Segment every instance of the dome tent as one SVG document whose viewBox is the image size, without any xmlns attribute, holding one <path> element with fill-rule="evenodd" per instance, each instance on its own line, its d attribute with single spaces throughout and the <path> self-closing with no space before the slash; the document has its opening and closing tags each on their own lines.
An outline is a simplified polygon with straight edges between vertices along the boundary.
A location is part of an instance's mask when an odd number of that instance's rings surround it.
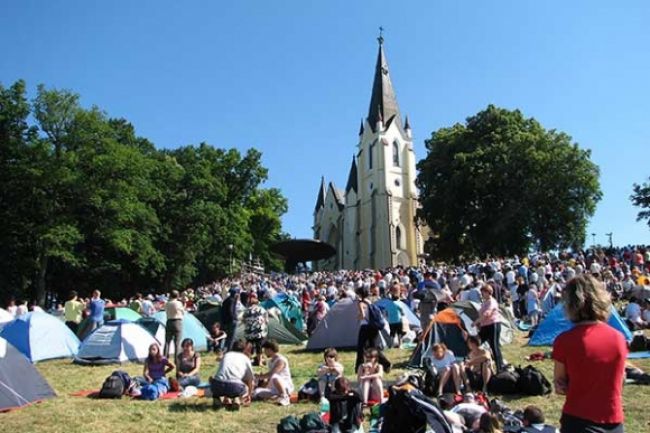
<svg viewBox="0 0 650 433">
<path fill-rule="evenodd" d="M 165 335 L 166 331 L 165 326 L 159 321 L 153 318 L 149 317 L 144 317 L 137 320 L 135 323 L 140 326 L 153 336 L 161 346 L 164 345 L 165 339 Z"/>
<path fill-rule="evenodd" d="M 307 344 L 306 350 L 321 350 L 330 347 L 340 349 L 356 347 L 360 325 L 358 314 L 358 308 L 355 302 L 350 299 L 343 299 L 336 302 L 331 308 L 324 318 L 319 323 L 310 337 Z"/>
<path fill-rule="evenodd" d="M 152 335 L 140 325 L 124 320 L 116 320 L 108 322 L 88 336 L 81 345 L 77 354 L 74 359 L 74 363 L 86 365 L 101 365 L 113 363 L 121 363 L 130 361 L 141 362 L 148 356 L 148 349 L 151 344 L 160 344 Z"/>
<path fill-rule="evenodd" d="M 15 318 L 12 314 L 7 311 L 7 310 L 0 308 L 0 328 L 5 324 L 14 320 Z"/>
<path fill-rule="evenodd" d="M 56 396 L 55 392 L 37 370 L 22 353 L 4 339 L 0 337 L 0 412 L 11 410 L 36 402 Z"/>
<path fill-rule="evenodd" d="M 182 332 L 181 339 L 191 338 L 194 344 L 194 348 L 198 351 L 202 351 L 207 350 L 207 338 L 209 337 L 209 333 L 200 321 L 193 315 L 189 313 L 185 313 L 182 322 Z M 153 317 L 161 323 L 166 326 L 167 317 L 165 311 L 158 311 Z"/>
<path fill-rule="evenodd" d="M 4 338 L 29 359 L 34 362 L 50 359 L 74 357 L 77 353 L 80 343 L 79 339 L 73 333 L 62 321 L 51 315 L 43 312 L 31 312 L 17 318 L 11 322 L 6 324 L 0 332 L 0 337 Z"/>
<path fill-rule="evenodd" d="M 125 307 L 120 307 L 110 306 L 112 307 L 105 307 L 103 316 L 105 322 L 116 320 L 124 320 L 134 322 L 143 317 L 140 314 L 129 308 Z M 89 334 L 88 326 L 91 318 L 85 318 L 80 324 L 78 328 L 77 335 L 80 339 L 84 340 Z"/>
</svg>

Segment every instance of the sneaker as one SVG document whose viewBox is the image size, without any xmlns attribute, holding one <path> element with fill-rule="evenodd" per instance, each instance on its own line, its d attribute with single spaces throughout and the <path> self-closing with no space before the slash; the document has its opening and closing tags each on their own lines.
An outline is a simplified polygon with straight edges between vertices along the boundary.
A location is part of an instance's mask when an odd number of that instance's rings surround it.
<svg viewBox="0 0 650 433">
<path fill-rule="evenodd" d="M 288 395 L 284 395 L 277 400 L 277 401 L 279 405 L 284 406 L 289 406 L 290 404 L 290 396 Z"/>
</svg>

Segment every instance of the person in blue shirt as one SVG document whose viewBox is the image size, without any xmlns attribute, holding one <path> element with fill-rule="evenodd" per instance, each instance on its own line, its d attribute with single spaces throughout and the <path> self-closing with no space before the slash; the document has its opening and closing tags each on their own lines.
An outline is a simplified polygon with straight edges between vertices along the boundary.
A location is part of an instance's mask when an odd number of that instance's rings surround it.
<svg viewBox="0 0 650 433">
<path fill-rule="evenodd" d="M 89 303 L 89 318 L 90 322 L 88 331 L 91 332 L 100 327 L 104 324 L 104 317 L 105 301 L 101 299 L 101 292 L 98 290 L 94 290 L 91 299 Z"/>
</svg>

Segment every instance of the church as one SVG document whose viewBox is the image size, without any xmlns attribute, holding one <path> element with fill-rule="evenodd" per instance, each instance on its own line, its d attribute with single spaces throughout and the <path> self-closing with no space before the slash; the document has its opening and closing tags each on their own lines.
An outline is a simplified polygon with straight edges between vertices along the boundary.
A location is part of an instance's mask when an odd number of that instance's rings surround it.
<svg viewBox="0 0 650 433">
<path fill-rule="evenodd" d="M 415 217 L 418 206 L 417 190 L 415 185 L 416 165 L 411 127 L 407 117 L 402 121 L 386 58 L 383 38 L 380 34 L 378 53 L 368 113 L 359 130 L 357 149 L 351 163 L 347 182 L 344 191 L 336 187 L 333 182 L 326 183 L 322 177 L 314 212 L 314 238 L 332 245 L 336 250 L 336 255 L 330 259 L 316 263 L 314 269 L 325 270 L 378 268 L 417 265 L 423 252 L 424 240 L 424 227 L 418 227 Z"/>
</svg>

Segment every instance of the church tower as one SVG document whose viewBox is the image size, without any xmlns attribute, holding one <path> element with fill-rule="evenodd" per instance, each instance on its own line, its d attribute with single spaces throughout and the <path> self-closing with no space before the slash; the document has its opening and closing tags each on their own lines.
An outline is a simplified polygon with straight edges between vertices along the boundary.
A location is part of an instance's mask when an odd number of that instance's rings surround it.
<svg viewBox="0 0 650 433">
<path fill-rule="evenodd" d="M 368 114 L 361 123 L 358 138 L 356 155 L 352 159 L 345 191 L 339 190 L 331 182 L 326 189 L 324 178 L 320 184 L 314 218 L 314 238 L 327 242 L 337 249 L 336 257 L 317 265 L 317 269 L 352 269 L 381 268 L 400 265 L 405 266 L 418 265 L 418 257 L 423 251 L 423 238 L 414 220 L 418 204 L 415 184 L 416 172 L 412 133 L 408 118 L 403 123 L 389 71 L 384 48 L 384 40 L 380 33 L 378 52 Z"/>
<path fill-rule="evenodd" d="M 359 268 L 371 267 L 376 268 L 399 265 L 416 265 L 423 248 L 423 243 L 415 221 L 416 210 L 418 205 L 415 184 L 416 171 L 411 128 L 407 117 L 403 123 L 394 89 L 392 83 L 381 34 L 378 39 L 379 45 L 368 115 L 364 122 L 358 145 L 359 216 L 360 258 Z"/>
</svg>

